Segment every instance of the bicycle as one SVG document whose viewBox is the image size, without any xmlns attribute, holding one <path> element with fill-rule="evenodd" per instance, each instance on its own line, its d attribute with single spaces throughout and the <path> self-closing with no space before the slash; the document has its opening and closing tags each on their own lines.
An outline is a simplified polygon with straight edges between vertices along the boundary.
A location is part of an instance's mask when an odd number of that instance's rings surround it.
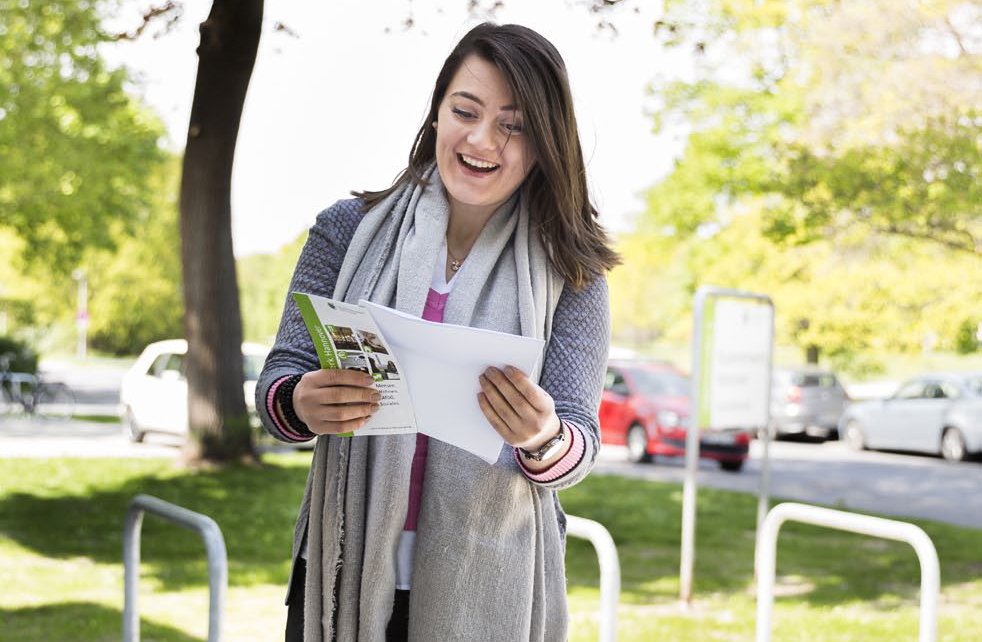
<svg viewBox="0 0 982 642">
<path fill-rule="evenodd" d="M 10 371 L 10 355 L 1 355 L 0 360 L 0 414 L 7 415 L 22 414 L 50 419 L 69 419 L 74 415 L 75 405 L 75 396 L 65 383 L 45 381 L 37 375 Z"/>
</svg>

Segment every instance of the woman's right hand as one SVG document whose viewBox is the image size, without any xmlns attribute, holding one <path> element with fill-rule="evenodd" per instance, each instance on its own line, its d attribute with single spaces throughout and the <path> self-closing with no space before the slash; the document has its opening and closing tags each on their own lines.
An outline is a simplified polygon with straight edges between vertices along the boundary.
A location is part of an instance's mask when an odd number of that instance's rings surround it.
<svg viewBox="0 0 982 642">
<path fill-rule="evenodd" d="M 361 371 L 338 369 L 322 369 L 304 374 L 293 391 L 294 410 L 300 420 L 304 422 L 311 431 L 317 434 L 336 434 L 352 431 L 364 425 L 379 408 L 380 394 L 374 387 L 374 381 L 371 376 Z"/>
</svg>

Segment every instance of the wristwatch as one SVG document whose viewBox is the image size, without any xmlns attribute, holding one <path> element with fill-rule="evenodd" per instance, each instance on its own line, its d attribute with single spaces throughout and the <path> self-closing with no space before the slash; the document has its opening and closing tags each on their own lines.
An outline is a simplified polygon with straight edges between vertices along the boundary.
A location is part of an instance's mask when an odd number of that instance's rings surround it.
<svg viewBox="0 0 982 642">
<path fill-rule="evenodd" d="M 549 458 L 561 450 L 565 441 L 565 430 L 561 421 L 560 424 L 560 429 L 558 434 L 544 443 L 540 448 L 535 451 L 530 451 L 523 448 L 518 448 L 524 458 L 530 460 L 540 462 Z"/>
</svg>

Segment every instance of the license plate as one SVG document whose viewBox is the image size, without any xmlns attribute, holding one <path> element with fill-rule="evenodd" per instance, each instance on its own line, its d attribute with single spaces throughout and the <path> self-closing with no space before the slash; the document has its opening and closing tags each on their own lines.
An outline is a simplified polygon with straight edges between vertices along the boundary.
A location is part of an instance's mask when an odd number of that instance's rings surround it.
<svg viewBox="0 0 982 642">
<path fill-rule="evenodd" d="M 736 436 L 731 433 L 706 433 L 701 436 L 701 440 L 703 443 L 715 445 L 733 445 L 736 441 Z"/>
</svg>

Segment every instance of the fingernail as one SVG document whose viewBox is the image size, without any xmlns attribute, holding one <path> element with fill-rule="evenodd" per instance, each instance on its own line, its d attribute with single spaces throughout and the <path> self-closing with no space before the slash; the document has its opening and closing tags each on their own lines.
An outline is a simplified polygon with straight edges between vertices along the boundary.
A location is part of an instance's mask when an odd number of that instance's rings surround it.
<svg viewBox="0 0 982 642">
<path fill-rule="evenodd" d="M 516 370 L 514 367 L 509 365 L 504 368 L 504 370 L 505 374 L 510 376 L 514 374 L 515 374 Z"/>
<path fill-rule="evenodd" d="M 373 404 L 371 407 L 371 412 L 374 413 L 378 411 L 380 407 L 380 405 L 378 404 Z"/>
</svg>

